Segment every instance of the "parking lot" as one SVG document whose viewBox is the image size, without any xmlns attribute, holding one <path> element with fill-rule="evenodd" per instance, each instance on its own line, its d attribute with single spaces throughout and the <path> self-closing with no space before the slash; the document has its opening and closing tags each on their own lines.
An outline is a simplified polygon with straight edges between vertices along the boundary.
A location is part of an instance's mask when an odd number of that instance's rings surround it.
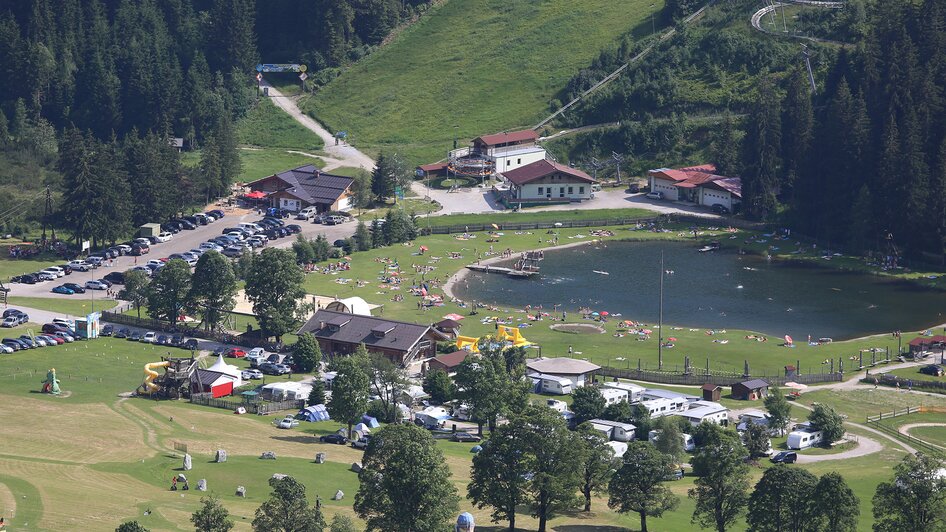
<svg viewBox="0 0 946 532">
<path fill-rule="evenodd" d="M 74 283 L 84 286 L 87 281 L 103 278 L 107 274 L 113 271 L 123 272 L 137 265 L 142 265 L 153 259 L 158 259 L 197 248 L 202 243 L 221 234 L 224 228 L 233 227 L 242 222 L 252 222 L 263 218 L 257 212 L 244 209 L 234 209 L 227 212 L 225 217 L 215 222 L 200 226 L 193 230 L 183 230 L 173 236 L 170 241 L 152 245 L 150 253 L 142 256 L 121 256 L 97 268 L 87 272 L 74 271 L 70 274 L 53 281 L 43 281 L 32 285 L 20 283 L 9 283 L 10 296 L 61 298 L 80 299 L 101 299 L 106 297 L 105 290 L 88 290 L 83 294 L 66 295 L 51 292 L 52 288 L 64 283 Z M 290 218 L 283 220 L 288 224 L 296 223 L 302 227 L 301 234 L 308 238 L 314 238 L 321 233 L 329 242 L 350 237 L 354 232 L 356 222 L 351 221 L 338 225 L 324 225 Z M 291 235 L 267 243 L 265 247 L 289 248 L 297 236 Z"/>
</svg>

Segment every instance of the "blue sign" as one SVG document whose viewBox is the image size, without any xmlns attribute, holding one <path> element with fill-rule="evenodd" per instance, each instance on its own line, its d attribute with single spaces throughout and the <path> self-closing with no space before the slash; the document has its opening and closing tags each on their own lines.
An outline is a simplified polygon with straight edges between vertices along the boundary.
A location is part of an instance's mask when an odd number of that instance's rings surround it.
<svg viewBox="0 0 946 532">
<path fill-rule="evenodd" d="M 259 64 L 257 65 L 256 66 L 256 71 L 259 72 L 263 72 L 264 66 L 263 64 Z"/>
</svg>

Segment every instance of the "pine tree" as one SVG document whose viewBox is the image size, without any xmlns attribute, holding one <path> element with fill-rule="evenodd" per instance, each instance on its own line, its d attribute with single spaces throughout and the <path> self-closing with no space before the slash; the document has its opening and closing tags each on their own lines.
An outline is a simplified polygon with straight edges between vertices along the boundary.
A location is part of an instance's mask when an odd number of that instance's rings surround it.
<svg viewBox="0 0 946 532">
<path fill-rule="evenodd" d="M 744 195 L 748 214 L 757 219 L 767 219 L 776 209 L 778 204 L 776 194 L 779 188 L 779 182 L 781 142 L 781 119 L 779 111 L 779 103 L 772 80 L 767 76 L 761 76 L 758 87 L 758 98 L 751 110 L 748 120 L 747 132 L 743 142 L 743 156 L 744 170 L 742 174 Z"/>
<path fill-rule="evenodd" d="M 715 165 L 717 174 L 725 176 L 735 176 L 739 174 L 739 136 L 735 120 L 728 108 L 724 113 L 722 121 L 717 129 L 713 131 L 710 148 L 711 162 Z"/>
<path fill-rule="evenodd" d="M 372 173 L 371 186 L 371 190 L 378 203 L 384 204 L 388 198 L 392 196 L 394 192 L 395 179 L 393 162 L 386 156 L 384 152 L 381 152 L 376 162 L 376 166 Z"/>
<path fill-rule="evenodd" d="M 782 122 L 782 150 L 784 165 L 783 171 L 784 175 L 782 182 L 789 191 L 793 190 L 795 182 L 802 169 L 808 168 L 808 156 L 813 134 L 813 124 L 814 120 L 811 99 L 811 92 L 806 71 L 801 68 L 796 68 L 789 79 L 788 89 L 783 107 Z"/>
</svg>

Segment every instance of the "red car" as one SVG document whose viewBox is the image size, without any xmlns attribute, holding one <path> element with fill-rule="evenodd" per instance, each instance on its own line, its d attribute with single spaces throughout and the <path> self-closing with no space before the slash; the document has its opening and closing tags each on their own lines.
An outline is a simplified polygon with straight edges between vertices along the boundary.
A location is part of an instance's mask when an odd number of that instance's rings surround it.
<svg viewBox="0 0 946 532">
<path fill-rule="evenodd" d="M 229 348 L 224 352 L 224 356 L 231 358 L 242 358 L 246 356 L 246 352 L 242 349 L 238 348 Z"/>
</svg>

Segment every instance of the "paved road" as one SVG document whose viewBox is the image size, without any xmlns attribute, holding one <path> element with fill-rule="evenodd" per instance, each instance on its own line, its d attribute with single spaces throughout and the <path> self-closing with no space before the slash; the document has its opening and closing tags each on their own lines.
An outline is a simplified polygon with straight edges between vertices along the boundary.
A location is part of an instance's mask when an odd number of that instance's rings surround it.
<svg viewBox="0 0 946 532">
<path fill-rule="evenodd" d="M 267 87 L 270 97 L 275 105 L 284 111 L 305 127 L 316 133 L 325 143 L 324 151 L 330 155 L 332 160 L 325 159 L 329 164 L 326 169 L 342 166 L 351 167 L 359 167 L 369 170 L 373 169 L 375 165 L 374 160 L 356 148 L 343 141 L 339 141 L 337 145 L 335 137 L 318 122 L 302 112 L 297 106 L 295 98 L 286 96 L 264 81 L 261 86 Z"/>
<path fill-rule="evenodd" d="M 224 228 L 234 226 L 240 222 L 250 222 L 262 218 L 257 212 L 244 209 L 229 209 L 225 218 L 193 230 L 179 232 L 169 242 L 153 245 L 149 254 L 142 257 L 123 256 L 115 259 L 112 266 L 103 266 L 89 272 L 74 272 L 55 281 L 47 281 L 32 285 L 13 283 L 7 285 L 11 290 L 9 296 L 42 297 L 72 299 L 100 299 L 105 297 L 105 292 L 89 290 L 84 294 L 66 295 L 52 293 L 51 289 L 56 285 L 67 282 L 82 284 L 91 279 L 100 279 L 111 271 L 124 271 L 148 261 L 197 248 L 199 244 L 220 235 Z M 308 238 L 314 238 L 321 233 L 331 242 L 351 236 L 354 232 L 355 224 L 351 222 L 333 226 L 322 225 L 304 221 L 287 219 L 286 223 L 298 223 L 302 228 L 302 234 Z M 266 246 L 285 248 L 290 247 L 296 237 L 288 236 L 270 243 Z"/>
</svg>

